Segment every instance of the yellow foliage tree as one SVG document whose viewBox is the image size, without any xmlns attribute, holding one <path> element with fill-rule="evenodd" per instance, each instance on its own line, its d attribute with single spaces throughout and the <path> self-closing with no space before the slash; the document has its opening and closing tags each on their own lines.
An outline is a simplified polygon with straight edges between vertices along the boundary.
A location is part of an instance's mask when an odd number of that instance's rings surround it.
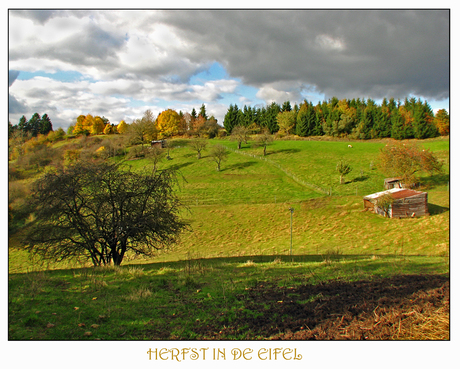
<svg viewBox="0 0 460 369">
<path fill-rule="evenodd" d="M 113 129 L 111 124 L 109 122 L 105 127 L 103 133 L 106 135 L 112 134 L 113 133 Z"/>
<path fill-rule="evenodd" d="M 178 134 L 180 126 L 180 118 L 179 114 L 175 111 L 171 109 L 167 109 L 160 114 L 157 119 L 157 127 L 160 137 L 160 138 L 171 137 Z"/>
<path fill-rule="evenodd" d="M 82 134 L 89 134 L 91 131 L 91 129 L 93 118 L 89 113 L 87 116 L 81 115 L 77 117 L 77 119 L 73 132 L 73 134 L 77 135 Z"/>
<path fill-rule="evenodd" d="M 440 109 L 436 114 L 434 120 L 434 122 L 440 134 L 440 135 L 444 136 L 445 135 L 449 135 L 450 131 L 450 122 L 449 113 L 444 109 Z"/>
<path fill-rule="evenodd" d="M 118 133 L 121 134 L 125 133 L 127 131 L 128 127 L 128 126 L 124 120 L 121 120 L 119 124 L 118 124 L 116 128 Z"/>
<path fill-rule="evenodd" d="M 93 119 L 93 122 L 91 128 L 91 134 L 96 135 L 103 133 L 105 128 L 105 124 L 101 117 L 97 116 Z"/>
</svg>

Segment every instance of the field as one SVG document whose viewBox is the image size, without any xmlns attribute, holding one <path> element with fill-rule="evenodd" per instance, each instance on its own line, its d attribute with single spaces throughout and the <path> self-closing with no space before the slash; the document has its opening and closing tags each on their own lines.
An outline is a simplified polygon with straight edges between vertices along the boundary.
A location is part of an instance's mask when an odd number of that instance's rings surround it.
<svg viewBox="0 0 460 369">
<path fill-rule="evenodd" d="M 445 175 L 423 174 L 421 180 L 428 195 L 430 216 L 411 219 L 388 219 L 363 210 L 362 196 L 382 190 L 384 176 L 377 168 L 378 153 L 386 141 L 352 141 L 353 149 L 344 141 L 273 141 L 264 157 L 261 149 L 247 144 L 239 151 L 236 142 L 225 140 L 210 140 L 201 160 L 184 139 L 174 141 L 170 160 L 161 161 L 159 169 L 173 167 L 179 171 L 178 193 L 186 205 L 183 216 L 189 220 L 192 231 L 185 233 L 174 249 L 161 252 L 152 260 L 129 255 L 121 267 L 94 268 L 80 261 L 61 264 L 44 264 L 27 256 L 16 243 L 20 233 L 10 235 L 9 262 L 9 320 L 8 337 L 12 340 L 156 340 L 161 340 L 362 339 L 449 339 L 449 141 L 445 139 L 427 140 L 421 143 L 444 162 Z M 219 173 L 209 157 L 209 147 L 219 143 L 229 148 L 229 154 Z M 335 165 L 342 158 L 350 162 L 353 169 L 341 186 Z M 126 162 L 136 170 L 151 170 L 151 165 L 145 159 Z"/>
</svg>

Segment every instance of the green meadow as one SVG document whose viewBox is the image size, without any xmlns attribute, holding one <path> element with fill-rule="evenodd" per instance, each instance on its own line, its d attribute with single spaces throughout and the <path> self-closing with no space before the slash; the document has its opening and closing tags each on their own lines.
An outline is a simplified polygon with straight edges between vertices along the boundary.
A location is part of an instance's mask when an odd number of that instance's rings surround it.
<svg viewBox="0 0 460 369">
<path fill-rule="evenodd" d="M 443 161 L 445 174 L 433 176 L 422 172 L 421 180 L 428 195 L 430 216 L 410 219 L 388 219 L 363 210 L 363 196 L 383 190 L 384 175 L 378 170 L 378 154 L 386 141 L 334 141 L 276 140 L 267 147 L 267 155 L 249 143 L 237 151 L 237 143 L 229 140 L 210 140 L 199 161 L 186 139 L 176 139 L 170 152 L 171 160 L 162 160 L 158 169 L 175 168 L 178 174 L 177 193 L 186 205 L 182 215 L 190 222 L 191 230 L 182 235 L 180 243 L 170 250 L 161 251 L 152 260 L 129 254 L 120 267 L 94 268 L 82 261 L 73 260 L 63 264 L 45 263 L 32 258 L 21 249 L 18 242 L 21 231 L 9 236 L 9 339 L 203 339 L 194 327 L 221 316 L 223 326 L 245 306 L 237 296 L 244 295 L 247 288 L 263 282 L 286 286 L 308 283 L 317 283 L 333 279 L 358 280 L 402 274 L 448 274 L 450 222 L 449 199 L 449 139 L 426 140 L 421 143 Z M 228 156 L 218 172 L 208 153 L 214 144 L 222 144 L 228 148 Z M 341 185 L 335 167 L 339 159 L 346 159 L 353 169 Z M 126 161 L 134 170 L 151 171 L 153 165 L 145 159 Z M 255 339 L 243 326 L 240 333 L 221 337 L 225 339 Z"/>
</svg>

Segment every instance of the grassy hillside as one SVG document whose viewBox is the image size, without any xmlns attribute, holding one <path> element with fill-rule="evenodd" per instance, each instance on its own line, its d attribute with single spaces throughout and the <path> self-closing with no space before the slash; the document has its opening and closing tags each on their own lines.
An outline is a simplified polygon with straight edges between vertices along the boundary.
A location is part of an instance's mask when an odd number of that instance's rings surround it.
<svg viewBox="0 0 460 369">
<path fill-rule="evenodd" d="M 387 219 L 368 212 L 363 212 L 362 196 L 382 190 L 384 175 L 378 171 L 376 164 L 379 150 L 386 142 L 353 142 L 353 148 L 348 148 L 348 142 L 326 141 L 275 141 L 268 147 L 268 155 L 263 158 L 261 148 L 254 148 L 248 144 L 238 151 L 235 142 L 210 140 L 207 149 L 199 161 L 186 140 L 175 140 L 170 160 L 165 159 L 159 164 L 160 169 L 174 167 L 179 172 L 178 193 L 187 206 L 183 216 L 191 222 L 192 231 L 183 235 L 182 241 L 173 251 L 160 254 L 154 261 L 182 260 L 193 255 L 200 258 L 251 255 L 286 255 L 290 250 L 290 207 L 294 207 L 293 220 L 293 255 L 315 255 L 328 253 L 351 254 L 368 254 L 447 255 L 449 242 L 449 207 L 448 164 L 449 140 L 428 140 L 422 143 L 444 161 L 447 174 L 435 176 L 425 175 L 423 179 L 428 193 L 430 217 L 414 219 Z M 209 158 L 209 149 L 218 142 L 232 149 L 220 172 L 215 171 L 215 164 Z M 346 158 L 354 169 L 346 178 L 345 184 L 341 185 L 334 167 L 340 158 Z M 25 270 L 27 264 L 21 250 L 11 249 L 10 254 L 11 260 L 24 260 L 20 263 L 10 263 L 10 270 Z M 126 161 L 137 171 L 152 171 L 152 164 L 146 159 Z"/>
<path fill-rule="evenodd" d="M 383 190 L 383 175 L 377 169 L 377 155 L 385 141 L 352 142 L 353 149 L 344 141 L 275 141 L 268 148 L 268 156 L 262 157 L 262 150 L 247 144 L 237 151 L 235 142 L 224 140 L 210 140 L 201 160 L 197 159 L 187 140 L 175 140 L 170 160 L 162 160 L 159 169 L 174 167 L 179 172 L 178 194 L 187 206 L 183 214 L 193 227 L 173 249 L 161 252 L 153 260 L 127 255 L 121 267 L 94 268 L 78 260 L 60 264 L 45 264 L 31 258 L 19 248 L 20 229 L 9 236 L 9 339 L 105 339 L 262 339 L 290 335 L 294 338 L 321 337 L 336 328 L 338 337 L 362 339 L 362 327 L 368 319 L 373 328 L 365 333 L 376 339 L 448 339 L 448 280 L 449 268 L 449 140 L 438 139 L 423 141 L 445 164 L 446 174 L 434 176 L 424 173 L 421 177 L 428 195 L 430 216 L 412 219 L 388 219 L 363 210 L 363 195 Z M 209 157 L 209 148 L 218 143 L 229 147 L 229 156 L 218 173 Z M 354 169 L 341 186 L 334 165 L 344 157 Z M 24 186 L 43 172 L 30 170 L 30 175 L 9 183 L 17 192 L 17 202 L 21 200 L 21 182 Z M 151 171 L 153 165 L 146 159 L 125 161 L 137 171 Z M 340 325 L 348 322 L 349 335 L 342 336 Z M 358 305 L 362 312 L 357 321 L 351 314 Z M 317 321 L 310 321 L 304 310 L 310 308 Z M 317 312 L 325 306 L 329 309 L 323 320 Z M 291 241 L 290 207 L 294 208 L 292 230 L 292 256 Z M 59 150 L 64 150 L 73 143 L 59 143 Z M 379 326 L 374 320 L 375 312 L 379 312 Z M 347 300 L 336 302 L 337 295 Z M 393 324 L 399 321 L 398 330 Z"/>
</svg>

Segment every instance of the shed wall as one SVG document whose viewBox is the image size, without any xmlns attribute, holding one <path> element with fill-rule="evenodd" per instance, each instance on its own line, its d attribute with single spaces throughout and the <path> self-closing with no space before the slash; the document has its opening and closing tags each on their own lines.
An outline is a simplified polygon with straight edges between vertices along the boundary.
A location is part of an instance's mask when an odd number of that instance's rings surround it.
<svg viewBox="0 0 460 369">
<path fill-rule="evenodd" d="M 396 199 L 392 205 L 391 217 L 398 218 L 417 216 L 417 217 L 422 216 L 428 215 L 427 193 L 420 193 L 420 194 L 405 198 L 400 199 Z"/>
</svg>

